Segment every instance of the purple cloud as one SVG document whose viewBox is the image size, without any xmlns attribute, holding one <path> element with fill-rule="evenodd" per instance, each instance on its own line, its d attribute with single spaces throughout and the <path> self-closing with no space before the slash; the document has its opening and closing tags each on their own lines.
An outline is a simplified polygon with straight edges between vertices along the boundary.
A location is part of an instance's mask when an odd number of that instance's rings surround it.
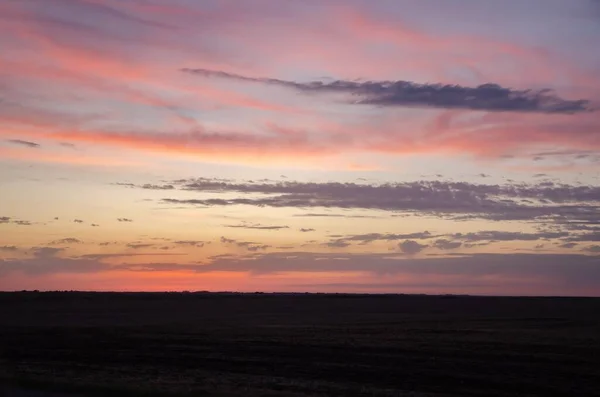
<svg viewBox="0 0 600 397">
<path fill-rule="evenodd" d="M 351 95 L 355 98 L 352 103 L 358 104 L 405 107 L 427 107 L 453 109 L 467 109 L 472 110 L 553 113 L 578 113 L 592 110 L 590 101 L 582 99 L 576 100 L 567 100 L 557 96 L 551 89 L 529 90 L 515 90 L 492 83 L 483 84 L 475 87 L 467 87 L 456 84 L 420 84 L 413 82 L 400 80 L 394 81 L 361 81 L 339 80 L 331 82 L 316 81 L 301 83 L 293 81 L 270 78 L 259 78 L 212 70 L 183 68 L 183 72 L 205 77 L 212 77 L 247 82 L 279 86 L 307 93 L 343 93 Z"/>
</svg>

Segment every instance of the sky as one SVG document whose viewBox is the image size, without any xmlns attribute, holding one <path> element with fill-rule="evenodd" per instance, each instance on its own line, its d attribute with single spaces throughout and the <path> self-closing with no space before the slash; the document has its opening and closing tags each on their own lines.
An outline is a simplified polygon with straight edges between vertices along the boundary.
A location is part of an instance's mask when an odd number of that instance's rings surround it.
<svg viewBox="0 0 600 397">
<path fill-rule="evenodd" d="M 595 50 L 600 36 L 600 1 L 587 0 L 0 0 L 0 193 L 0 290 L 18 290 L 343 292 L 508 295 L 600 296 L 600 51 Z"/>
</svg>

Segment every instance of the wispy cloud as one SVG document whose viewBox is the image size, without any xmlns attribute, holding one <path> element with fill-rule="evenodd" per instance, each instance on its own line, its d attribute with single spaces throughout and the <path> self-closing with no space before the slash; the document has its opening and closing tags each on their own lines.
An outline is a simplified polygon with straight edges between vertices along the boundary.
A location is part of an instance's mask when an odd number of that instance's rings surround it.
<svg viewBox="0 0 600 397">
<path fill-rule="evenodd" d="M 209 242 L 202 241 L 196 240 L 176 240 L 178 241 L 173 241 L 173 244 L 184 246 L 198 247 L 200 248 L 205 246 L 205 245 L 211 243 Z"/>
<path fill-rule="evenodd" d="M 0 251 L 11 252 L 19 251 L 17 247 L 13 245 L 14 246 L 8 246 L 4 245 L 6 246 L 0 246 Z"/>
<path fill-rule="evenodd" d="M 221 243 L 227 245 L 233 245 L 247 250 L 253 252 L 265 250 L 272 247 L 270 245 L 249 241 L 239 241 L 234 239 L 227 238 L 223 236 L 219 239 Z"/>
<path fill-rule="evenodd" d="M 110 20 L 114 23 L 121 24 L 135 24 L 149 26 L 155 28 L 173 30 L 177 30 L 177 27 L 166 24 L 162 22 L 145 19 L 125 11 L 120 7 L 113 7 L 107 4 L 93 1 L 77 0 L 73 1 L 67 0 L 48 0 L 52 3 L 66 7 L 72 7 L 72 11 L 83 17 L 92 16 L 106 20 Z M 30 0 L 40 4 L 46 4 L 46 1 L 36 0 Z"/>
<path fill-rule="evenodd" d="M 205 77 L 215 77 L 233 80 L 280 86 L 307 93 L 342 93 L 351 95 L 356 98 L 351 102 L 356 104 L 407 107 L 428 107 L 452 109 L 463 109 L 493 111 L 531 112 L 548 113 L 578 113 L 592 110 L 590 101 L 584 99 L 574 100 L 567 100 L 557 96 L 551 89 L 533 90 L 515 90 L 491 83 L 481 85 L 474 87 L 466 87 L 458 85 L 430 84 L 420 84 L 413 82 L 400 80 L 394 81 L 360 81 L 338 80 L 332 82 L 314 81 L 305 83 L 272 78 L 252 77 L 220 71 L 183 68 L 183 72 L 189 73 Z"/>
<path fill-rule="evenodd" d="M 174 182 L 182 190 L 187 191 L 219 193 L 237 193 L 239 197 L 217 198 L 164 198 L 162 202 L 170 204 L 214 207 L 240 205 L 266 207 L 359 209 L 417 213 L 457 220 L 466 220 L 480 218 L 492 220 L 520 220 L 543 219 L 562 223 L 566 225 L 597 221 L 597 214 L 600 207 L 600 187 L 549 183 L 492 185 L 461 182 L 425 181 L 379 184 L 283 182 L 277 183 L 246 183 L 224 182 L 201 178 Z M 494 240 L 504 238 L 500 233 L 489 237 Z M 342 214 L 331 213 L 320 216 L 346 216 Z M 522 234 L 521 238 L 541 238 Z M 463 238 L 473 238 L 482 236 L 468 236 Z M 265 196 L 256 197 L 257 193 Z"/>
<path fill-rule="evenodd" d="M 141 186 L 143 189 L 154 190 L 170 190 L 174 189 L 174 186 L 169 184 L 165 185 L 147 184 L 145 184 Z"/>
<path fill-rule="evenodd" d="M 438 235 L 434 235 L 428 231 L 419 232 L 399 234 L 387 233 L 372 233 L 356 235 L 351 235 L 338 238 L 338 240 L 342 240 L 346 242 L 353 242 L 368 243 L 376 241 L 392 241 L 408 239 L 429 239 L 437 237 L 441 237 Z"/>
<path fill-rule="evenodd" d="M 126 246 L 126 247 L 134 249 L 138 249 L 149 248 L 154 246 L 154 244 L 146 243 L 128 243 Z"/>
<path fill-rule="evenodd" d="M 546 232 L 528 233 L 520 232 L 494 231 L 479 231 L 481 232 L 461 233 L 456 233 L 451 235 L 454 239 L 472 242 L 477 241 L 532 241 L 554 239 L 561 238 L 570 236 L 568 232 L 556 232 L 554 231 Z"/>
<path fill-rule="evenodd" d="M 65 248 L 45 247 L 34 247 L 30 250 L 36 258 L 50 258 L 55 256 L 59 253 L 65 251 Z"/>
<path fill-rule="evenodd" d="M 234 228 L 260 230 L 276 230 L 289 229 L 289 226 L 285 226 L 267 225 L 255 224 L 243 223 L 239 225 L 224 225 L 225 227 L 230 228 Z"/>
<path fill-rule="evenodd" d="M 73 244 L 81 244 L 84 242 L 76 238 L 70 237 L 69 238 L 65 238 L 57 240 L 55 240 L 49 243 L 49 245 L 54 245 Z"/>
<path fill-rule="evenodd" d="M 567 231 L 542 231 L 534 233 L 514 232 L 489 230 L 483 231 L 465 233 L 433 234 L 427 231 L 401 234 L 384 233 L 373 233 L 358 235 L 338 236 L 328 244 L 332 246 L 347 246 L 354 242 L 362 244 L 366 244 L 377 241 L 383 241 L 388 242 L 393 241 L 406 240 L 402 244 L 406 244 L 405 248 L 409 251 L 412 247 L 418 252 L 428 247 L 432 247 L 442 250 L 453 250 L 462 247 L 471 248 L 480 245 L 487 245 L 499 242 L 533 241 L 546 240 L 585 241 L 600 241 L 600 237 L 596 240 L 594 240 L 595 235 L 578 234 L 574 235 Z M 430 240 L 437 239 L 431 243 L 426 244 L 420 243 L 420 247 L 412 243 L 416 240 Z M 562 244 L 561 247 L 566 248 L 573 248 L 576 244 L 571 247 Z"/>
<path fill-rule="evenodd" d="M 17 139 L 10 139 L 6 141 L 13 144 L 29 147 L 32 148 L 37 148 L 41 146 L 39 144 L 34 142 Z"/>
<path fill-rule="evenodd" d="M 434 242 L 433 246 L 436 248 L 443 250 L 452 250 L 460 248 L 462 246 L 462 242 L 458 241 L 452 241 L 445 239 L 439 239 Z"/>
</svg>

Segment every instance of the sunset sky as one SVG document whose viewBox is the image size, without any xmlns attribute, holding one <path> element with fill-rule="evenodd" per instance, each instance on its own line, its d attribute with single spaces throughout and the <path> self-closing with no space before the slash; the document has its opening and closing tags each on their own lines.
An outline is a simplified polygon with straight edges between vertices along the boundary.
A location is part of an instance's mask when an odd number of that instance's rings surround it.
<svg viewBox="0 0 600 397">
<path fill-rule="evenodd" d="M 600 1 L 587 0 L 0 0 L 0 290 L 166 290 L 436 293 L 502 295 L 600 295 L 600 50 Z"/>
</svg>

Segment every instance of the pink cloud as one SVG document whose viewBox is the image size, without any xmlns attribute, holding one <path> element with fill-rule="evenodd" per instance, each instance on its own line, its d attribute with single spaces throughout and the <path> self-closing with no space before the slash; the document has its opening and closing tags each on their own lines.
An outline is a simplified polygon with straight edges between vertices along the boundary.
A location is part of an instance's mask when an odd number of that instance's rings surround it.
<svg viewBox="0 0 600 397">
<path fill-rule="evenodd" d="M 432 76 L 441 81 L 448 81 L 447 65 L 471 68 L 481 78 L 495 78 L 500 82 L 553 81 L 563 77 L 582 87 L 593 87 L 597 80 L 566 60 L 558 59 L 549 51 L 519 44 L 458 34 L 440 37 L 408 25 L 341 2 L 319 6 L 320 14 L 298 12 L 296 19 L 286 19 L 285 6 L 265 16 L 263 10 L 239 6 L 238 2 L 226 2 L 212 10 L 189 9 L 181 5 L 87 1 L 86 4 L 106 4 L 139 14 L 145 20 L 161 17 L 168 23 L 181 18 L 183 31 L 190 32 L 186 15 L 200 18 L 207 23 L 194 30 L 194 35 L 215 35 L 237 55 L 198 50 L 202 56 L 196 57 L 195 42 L 181 37 L 175 46 L 179 53 L 171 58 L 162 55 L 173 31 L 157 29 L 142 37 L 148 46 L 131 54 L 126 46 L 96 37 L 89 38 L 94 45 L 84 46 L 85 41 L 69 40 L 45 26 L 50 23 L 15 2 L 1 4 L 2 11 L 16 18 L 8 25 L 15 40 L 26 42 L 31 58 L 2 59 L 0 70 L 13 77 L 30 96 L 47 95 L 65 108 L 103 104 L 115 113 L 89 116 L 61 114 L 32 107 L 35 111 L 0 115 L 5 128 L 0 134 L 11 139 L 30 136 L 60 141 L 64 140 L 164 154 L 180 154 L 240 162 L 281 160 L 295 154 L 300 162 L 309 162 L 318 157 L 373 153 L 403 154 L 426 153 L 468 154 L 484 158 L 529 151 L 538 147 L 556 145 L 576 149 L 599 149 L 597 134 L 600 122 L 596 114 L 570 116 L 472 113 L 460 110 L 423 112 L 416 121 L 403 116 L 391 117 L 379 109 L 371 109 L 368 116 L 359 116 L 351 108 L 333 116 L 320 107 L 314 114 L 298 105 L 298 101 L 315 108 L 313 97 L 294 97 L 295 105 L 289 105 L 290 96 L 274 99 L 263 99 L 268 95 L 248 94 L 185 75 L 178 70 L 187 66 L 219 69 L 229 63 L 233 72 L 246 68 L 275 73 L 281 70 L 321 70 L 339 77 L 391 76 L 400 73 Z M 268 122 L 258 126 L 254 123 L 255 114 L 240 113 L 236 125 L 247 124 L 247 128 L 209 131 L 196 121 L 214 105 L 268 113 Z M 167 110 L 158 132 L 142 127 L 153 122 L 136 119 L 114 103 L 140 105 Z M 500 59 L 508 59 L 520 69 L 517 75 L 496 65 Z M 389 45 L 394 51 L 373 51 L 377 45 Z M 354 164 L 350 166 L 375 168 L 379 166 Z M 28 158 L 26 154 L 12 154 L 13 157 Z M 336 110 L 346 106 L 332 102 Z"/>
</svg>

